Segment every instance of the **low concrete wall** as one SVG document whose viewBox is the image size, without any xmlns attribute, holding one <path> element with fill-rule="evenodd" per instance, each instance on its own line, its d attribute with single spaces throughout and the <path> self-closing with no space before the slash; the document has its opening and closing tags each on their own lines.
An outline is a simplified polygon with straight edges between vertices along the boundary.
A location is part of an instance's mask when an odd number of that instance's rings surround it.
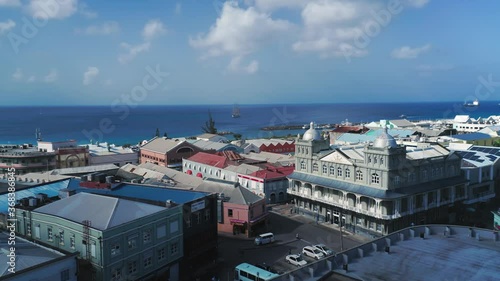
<svg viewBox="0 0 500 281">
<path fill-rule="evenodd" d="M 493 230 L 451 225 L 423 225 L 419 226 L 414 226 L 406 228 L 366 243 L 354 248 L 349 249 L 318 261 L 310 263 L 306 266 L 289 272 L 272 280 L 275 281 L 316 281 L 328 274 L 333 270 L 343 269 L 349 271 L 349 262 L 368 256 L 373 252 L 382 251 L 390 252 L 393 245 L 397 245 L 398 242 L 410 239 L 422 239 L 434 235 L 467 237 L 481 241 L 500 241 L 500 235 L 497 231 Z"/>
</svg>

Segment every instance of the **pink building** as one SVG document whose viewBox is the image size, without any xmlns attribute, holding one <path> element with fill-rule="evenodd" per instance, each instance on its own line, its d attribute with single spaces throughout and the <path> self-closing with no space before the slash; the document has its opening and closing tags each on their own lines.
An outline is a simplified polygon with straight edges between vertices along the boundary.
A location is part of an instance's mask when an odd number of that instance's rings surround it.
<svg viewBox="0 0 500 281">
<path fill-rule="evenodd" d="M 218 180 L 205 180 L 207 181 L 194 189 L 197 191 L 217 193 L 219 195 L 218 212 L 218 232 L 231 234 L 245 234 L 248 238 L 260 233 L 266 232 L 266 222 L 268 214 L 266 206 L 265 199 L 258 196 L 241 186 L 237 183 L 233 182 Z"/>
</svg>

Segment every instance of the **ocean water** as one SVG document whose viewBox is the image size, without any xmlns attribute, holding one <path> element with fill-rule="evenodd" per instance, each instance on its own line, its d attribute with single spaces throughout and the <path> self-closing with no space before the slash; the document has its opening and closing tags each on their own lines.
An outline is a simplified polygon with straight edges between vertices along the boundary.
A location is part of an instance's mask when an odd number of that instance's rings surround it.
<svg viewBox="0 0 500 281">
<path fill-rule="evenodd" d="M 479 107 L 471 108 L 463 107 L 461 102 L 442 102 L 438 103 L 403 103 L 321 104 L 257 105 L 239 105 L 241 118 L 231 118 L 233 105 L 179 106 L 146 106 L 114 108 L 107 106 L 86 106 L 76 107 L 72 106 L 42 107 L 0 107 L 0 144 L 36 143 L 35 129 L 40 129 L 44 141 L 76 140 L 81 144 L 87 143 L 91 140 L 119 144 L 134 143 L 154 137 L 157 127 L 162 135 L 166 132 L 171 137 L 195 136 L 202 133 L 201 128 L 208 119 L 209 110 L 219 131 L 229 131 L 241 134 L 246 138 L 268 137 L 301 134 L 305 130 L 261 131 L 261 127 L 284 125 L 303 125 L 313 121 L 319 124 L 326 123 L 340 123 L 346 120 L 356 123 L 366 123 L 383 119 L 399 119 L 402 114 L 410 120 L 425 120 L 450 119 L 459 114 L 465 114 L 475 118 L 493 115 L 500 115 L 500 106 L 498 102 L 482 102 Z"/>
</svg>

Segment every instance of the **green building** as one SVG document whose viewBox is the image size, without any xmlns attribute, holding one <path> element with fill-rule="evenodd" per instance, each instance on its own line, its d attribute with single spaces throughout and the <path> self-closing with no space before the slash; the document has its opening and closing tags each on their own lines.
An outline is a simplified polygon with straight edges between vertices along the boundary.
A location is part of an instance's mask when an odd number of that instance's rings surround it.
<svg viewBox="0 0 500 281">
<path fill-rule="evenodd" d="M 88 193 L 79 193 L 37 208 L 27 206 L 15 208 L 18 222 L 17 232 L 42 244 L 46 244 L 70 252 L 79 252 L 79 280 L 153 280 L 157 278 L 172 280 L 179 280 L 179 262 L 183 255 L 182 205 L 170 205 L 160 206 L 129 200 Z"/>
</svg>

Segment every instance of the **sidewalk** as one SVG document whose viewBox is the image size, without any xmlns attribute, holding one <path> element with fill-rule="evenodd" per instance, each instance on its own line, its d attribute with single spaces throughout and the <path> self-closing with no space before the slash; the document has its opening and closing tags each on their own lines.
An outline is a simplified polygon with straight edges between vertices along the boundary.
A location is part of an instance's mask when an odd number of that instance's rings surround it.
<svg viewBox="0 0 500 281">
<path fill-rule="evenodd" d="M 270 212 L 283 216 L 287 217 L 296 221 L 306 224 L 315 224 L 322 227 L 333 229 L 337 231 L 341 231 L 339 225 L 326 222 L 316 222 L 313 218 L 299 214 L 293 213 L 290 211 L 294 206 L 290 204 L 285 204 L 283 205 L 270 205 L 272 208 Z M 342 228 L 342 233 L 346 236 L 351 236 L 351 238 L 364 242 L 368 242 L 373 239 L 364 235 L 356 234 L 346 229 L 347 228 Z"/>
</svg>

